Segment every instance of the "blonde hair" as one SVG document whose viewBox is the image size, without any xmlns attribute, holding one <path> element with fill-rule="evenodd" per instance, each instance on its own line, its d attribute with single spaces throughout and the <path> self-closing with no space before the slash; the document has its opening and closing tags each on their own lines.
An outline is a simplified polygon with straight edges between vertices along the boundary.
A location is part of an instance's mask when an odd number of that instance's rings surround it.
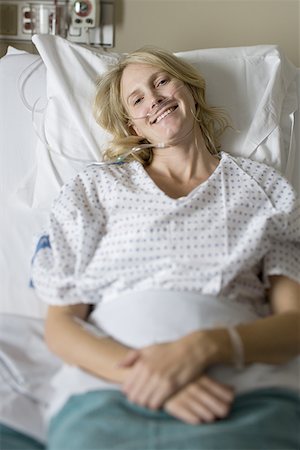
<svg viewBox="0 0 300 450">
<path fill-rule="evenodd" d="M 104 159 L 113 160 L 126 154 L 133 148 L 148 141 L 134 134 L 129 124 L 127 113 L 121 99 L 121 80 L 124 69 L 130 64 L 147 64 L 156 67 L 183 82 L 189 87 L 195 101 L 195 119 L 200 126 L 207 149 L 213 154 L 217 154 L 219 150 L 219 138 L 229 125 L 227 116 L 223 109 L 206 105 L 205 97 L 205 80 L 195 68 L 167 51 L 151 47 L 144 47 L 127 55 L 122 59 L 109 71 L 98 79 L 93 111 L 97 123 L 113 135 L 113 139 L 104 153 Z M 129 160 L 136 159 L 145 165 L 152 162 L 152 149 L 145 149 L 137 154 L 130 154 L 124 159 Z"/>
</svg>

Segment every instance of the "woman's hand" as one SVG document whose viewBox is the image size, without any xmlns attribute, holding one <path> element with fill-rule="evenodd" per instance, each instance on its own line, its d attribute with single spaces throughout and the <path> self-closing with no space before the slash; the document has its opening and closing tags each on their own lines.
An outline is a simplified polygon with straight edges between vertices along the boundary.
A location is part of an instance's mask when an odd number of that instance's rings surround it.
<svg viewBox="0 0 300 450">
<path fill-rule="evenodd" d="M 233 388 L 215 381 L 207 376 L 201 375 L 196 381 L 192 382 L 187 385 L 165 402 L 164 409 L 166 411 L 171 415 L 184 422 L 189 424 L 210 423 L 216 420 L 225 418 L 229 413 L 234 397 Z"/>
<path fill-rule="evenodd" d="M 119 365 L 121 367 L 132 367 L 128 374 L 123 385 L 123 391 L 129 400 L 142 406 L 148 407 L 152 409 L 156 409 L 162 406 L 163 402 L 180 388 L 201 373 L 202 367 L 189 353 L 185 351 L 185 347 L 180 342 L 176 342 L 152 345 L 143 349 L 129 352 Z"/>
<path fill-rule="evenodd" d="M 215 352 L 216 346 L 209 332 L 194 332 L 174 342 L 152 345 L 139 350 L 130 351 L 120 363 L 119 367 L 131 367 L 123 385 L 123 391 L 129 400 L 140 405 L 155 409 L 159 409 L 168 398 L 188 383 L 192 381 L 204 371 L 210 363 L 211 357 Z"/>
</svg>

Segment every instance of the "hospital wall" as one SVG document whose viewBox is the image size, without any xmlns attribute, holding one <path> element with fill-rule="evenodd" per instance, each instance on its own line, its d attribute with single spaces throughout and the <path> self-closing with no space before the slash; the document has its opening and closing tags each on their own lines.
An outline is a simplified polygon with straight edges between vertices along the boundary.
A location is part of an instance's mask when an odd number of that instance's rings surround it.
<svg viewBox="0 0 300 450">
<path fill-rule="evenodd" d="M 281 46 L 289 58 L 295 65 L 300 66 L 300 0 L 294 0 L 189 0 L 124 0 L 118 2 L 119 6 L 116 12 L 117 31 L 115 41 L 117 51 L 130 51 L 145 43 L 159 45 L 174 51 L 180 51 L 198 48 L 225 47 L 264 44 L 277 44 Z"/>
<path fill-rule="evenodd" d="M 151 44 L 163 47 L 173 51 L 180 51 L 201 48 L 240 46 L 263 44 L 278 44 L 289 58 L 296 66 L 300 67 L 300 0 L 178 0 L 115 0 L 115 51 L 130 51 L 146 44 Z M 33 51 L 33 44 L 10 43 L 19 48 L 23 48 Z M 6 44 L 2 42 L 0 48 L 3 54 Z"/>
</svg>

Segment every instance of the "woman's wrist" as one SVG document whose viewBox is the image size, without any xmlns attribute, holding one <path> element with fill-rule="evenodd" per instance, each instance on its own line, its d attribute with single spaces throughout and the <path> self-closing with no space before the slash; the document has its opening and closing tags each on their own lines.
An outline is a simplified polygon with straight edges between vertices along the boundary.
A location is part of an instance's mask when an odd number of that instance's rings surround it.
<svg viewBox="0 0 300 450">
<path fill-rule="evenodd" d="M 217 364 L 232 364 L 233 360 L 233 352 L 231 339 L 227 328 L 218 328 L 212 329 L 200 330 L 192 333 L 182 339 L 187 346 L 188 350 L 192 352 L 193 356 L 198 359 L 199 363 L 205 368 Z"/>
</svg>

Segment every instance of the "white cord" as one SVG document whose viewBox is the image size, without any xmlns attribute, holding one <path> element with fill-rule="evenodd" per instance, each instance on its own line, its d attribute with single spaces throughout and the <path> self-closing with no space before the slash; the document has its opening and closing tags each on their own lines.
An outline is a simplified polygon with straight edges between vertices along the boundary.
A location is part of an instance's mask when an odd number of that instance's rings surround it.
<svg viewBox="0 0 300 450">
<path fill-rule="evenodd" d="M 25 93 L 25 86 L 28 80 L 32 75 L 43 63 L 43 61 L 39 59 L 37 59 L 23 70 L 18 79 L 18 88 L 21 99 L 25 107 L 31 112 L 32 112 L 33 108 L 29 103 L 26 98 Z M 38 112 L 42 112 L 44 111 L 46 107 L 43 108 L 35 111 Z"/>
</svg>

